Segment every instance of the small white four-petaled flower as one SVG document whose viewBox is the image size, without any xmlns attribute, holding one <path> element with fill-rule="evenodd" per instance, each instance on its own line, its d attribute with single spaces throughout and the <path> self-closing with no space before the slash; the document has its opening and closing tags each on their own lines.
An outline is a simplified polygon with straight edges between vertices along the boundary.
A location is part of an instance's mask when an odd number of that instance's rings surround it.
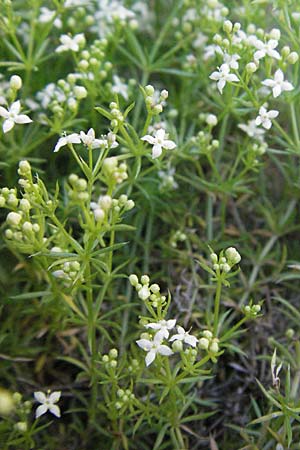
<svg viewBox="0 0 300 450">
<path fill-rule="evenodd" d="M 274 58 L 278 60 L 282 59 L 281 58 L 280 54 L 275 49 L 278 45 L 278 41 L 274 39 L 270 39 L 269 41 L 265 43 L 258 39 L 254 41 L 254 46 L 258 49 L 254 54 L 254 59 L 257 60 L 264 58 L 266 55 Z"/>
<path fill-rule="evenodd" d="M 78 34 L 73 37 L 70 36 L 65 34 L 61 35 L 60 38 L 61 45 L 56 48 L 56 52 L 60 53 L 62 52 L 72 50 L 70 51 L 78 52 L 80 48 L 80 46 L 84 44 L 85 40 L 85 37 L 83 33 L 79 33 L 81 34 Z"/>
<path fill-rule="evenodd" d="M 193 346 L 191 347 L 196 347 L 198 340 L 195 336 L 190 335 L 183 327 L 179 326 L 177 326 L 177 328 L 178 334 L 173 335 L 169 340 L 170 342 L 177 341 L 181 341 L 187 344 Z"/>
<path fill-rule="evenodd" d="M 265 129 L 269 130 L 272 126 L 272 121 L 270 120 L 276 118 L 279 114 L 280 113 L 276 110 L 272 110 L 268 111 L 267 110 L 263 105 L 259 110 L 259 115 L 256 117 L 255 122 L 256 125 L 262 125 Z"/>
<path fill-rule="evenodd" d="M 226 82 L 238 82 L 239 80 L 237 76 L 238 75 L 232 74 L 230 72 L 230 68 L 228 64 L 223 64 L 217 69 L 219 70 L 214 72 L 208 77 L 211 79 L 215 81 L 217 81 L 217 87 L 221 95 L 226 84 Z"/>
<path fill-rule="evenodd" d="M 147 352 L 146 359 L 145 357 L 146 366 L 148 367 L 155 359 L 157 354 L 159 354 L 165 356 L 169 356 L 173 354 L 173 351 L 167 346 L 161 343 L 161 339 L 160 337 L 156 335 L 153 340 L 143 339 L 138 340 L 136 341 L 137 345 L 145 351 Z"/>
<path fill-rule="evenodd" d="M 175 148 L 176 144 L 172 141 L 167 139 L 168 137 L 164 129 L 160 129 L 158 130 L 157 130 L 154 137 L 150 135 L 146 135 L 141 138 L 141 140 L 146 141 L 150 144 L 153 145 L 152 154 L 152 158 L 154 159 L 159 157 L 162 153 L 162 148 L 170 150 Z"/>
<path fill-rule="evenodd" d="M 274 77 L 274 79 L 267 79 L 263 81 L 262 82 L 263 85 L 271 88 L 273 93 L 274 98 L 278 97 L 283 91 L 290 91 L 294 89 L 294 86 L 289 82 L 284 80 L 284 75 L 281 69 L 279 69 L 275 72 Z"/>
<path fill-rule="evenodd" d="M 9 108 L 10 109 L 6 109 L 2 106 L 0 106 L 0 116 L 4 118 L 5 120 L 3 124 L 3 132 L 6 133 L 10 131 L 14 126 L 16 124 L 22 124 L 31 123 L 32 121 L 28 116 L 24 114 L 20 114 L 21 106 L 19 99 L 18 101 L 13 102 Z"/>
<path fill-rule="evenodd" d="M 261 141 L 263 140 L 263 136 L 265 132 L 266 131 L 258 127 L 255 120 L 251 120 L 246 123 L 248 124 L 238 124 L 238 127 L 242 130 L 250 137 L 258 140 Z"/>
<path fill-rule="evenodd" d="M 49 412 L 59 418 L 61 416 L 60 409 L 56 404 L 59 400 L 61 395 L 61 391 L 50 392 L 52 391 L 48 390 L 47 395 L 44 393 L 40 391 L 36 392 L 34 392 L 34 398 L 41 404 L 36 410 L 36 412 L 35 417 L 38 418 L 49 410 Z"/>
<path fill-rule="evenodd" d="M 165 339 L 163 338 L 168 339 L 169 335 L 169 330 L 173 329 L 174 328 L 176 323 L 176 319 L 167 320 L 163 320 L 145 325 L 145 328 L 150 328 L 156 331 L 155 337 L 160 338 L 160 340 Z"/>
<path fill-rule="evenodd" d="M 86 134 L 82 131 L 80 131 L 80 138 L 83 144 L 94 149 L 96 148 L 103 147 L 107 148 L 108 147 L 108 143 L 106 139 L 96 139 L 95 136 L 95 132 L 93 128 L 90 128 Z"/>
</svg>

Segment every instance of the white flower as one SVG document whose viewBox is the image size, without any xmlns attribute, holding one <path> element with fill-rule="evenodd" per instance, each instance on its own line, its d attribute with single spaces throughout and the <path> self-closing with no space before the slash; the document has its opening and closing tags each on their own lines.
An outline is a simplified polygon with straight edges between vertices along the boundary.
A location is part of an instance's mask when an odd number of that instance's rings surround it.
<svg viewBox="0 0 300 450">
<path fill-rule="evenodd" d="M 51 10 L 46 7 L 41 7 L 40 11 L 40 15 L 38 19 L 38 22 L 41 23 L 47 23 L 51 21 L 55 18 L 53 23 L 56 28 L 60 28 L 62 27 L 62 23 L 60 19 L 55 17 L 56 13 L 54 10 Z"/>
<path fill-rule="evenodd" d="M 195 336 L 190 335 L 189 332 L 185 331 L 183 327 L 179 326 L 177 328 L 178 334 L 173 335 L 169 340 L 170 342 L 177 341 L 182 341 L 187 344 L 193 346 L 191 347 L 196 347 L 198 340 Z"/>
<path fill-rule="evenodd" d="M 81 34 L 78 34 L 73 37 L 70 36 L 65 34 L 60 36 L 60 41 L 62 45 L 56 48 L 56 52 L 62 52 L 72 50 L 70 51 L 78 52 L 80 48 L 80 45 L 84 44 L 85 40 L 85 37 L 83 33 L 79 33 Z"/>
<path fill-rule="evenodd" d="M 267 79 L 263 81 L 262 82 L 263 85 L 271 88 L 273 93 L 274 98 L 278 97 L 283 91 L 290 91 L 294 89 L 293 85 L 289 82 L 284 80 L 284 75 L 281 69 L 279 69 L 275 72 L 274 77 L 274 79 Z"/>
<path fill-rule="evenodd" d="M 32 122 L 32 121 L 27 115 L 23 114 L 19 114 L 21 109 L 21 105 L 19 100 L 12 103 L 8 110 L 1 106 L 0 107 L 0 116 L 4 118 L 5 118 L 5 120 L 3 124 L 3 132 L 6 133 L 10 131 L 14 126 L 16 124 L 24 124 Z"/>
<path fill-rule="evenodd" d="M 254 59 L 257 60 L 264 58 L 267 55 L 274 58 L 278 60 L 282 58 L 281 57 L 279 53 L 275 50 L 274 50 L 278 45 L 278 41 L 274 39 L 270 39 L 269 41 L 265 43 L 258 39 L 257 39 L 253 41 L 253 45 L 258 49 L 254 54 Z"/>
<path fill-rule="evenodd" d="M 128 86 L 127 84 L 122 82 L 122 81 L 117 75 L 113 75 L 113 80 L 112 93 L 118 94 L 122 96 L 125 100 L 128 100 L 129 95 L 128 94 Z"/>
<path fill-rule="evenodd" d="M 251 120 L 246 123 L 248 124 L 239 124 L 238 127 L 246 133 L 249 137 L 262 141 L 265 131 L 264 130 L 257 127 L 256 122 L 255 120 Z"/>
<path fill-rule="evenodd" d="M 268 111 L 267 110 L 263 105 L 259 110 L 259 115 L 256 117 L 255 122 L 256 125 L 262 125 L 265 129 L 269 130 L 271 128 L 272 124 L 272 123 L 271 119 L 276 118 L 279 114 L 280 113 L 276 110 L 272 110 Z"/>
<path fill-rule="evenodd" d="M 62 136 L 58 141 L 54 149 L 54 152 L 58 152 L 60 149 L 62 147 L 69 144 L 77 144 L 81 143 L 80 137 L 79 134 L 75 133 L 72 134 L 67 136 Z"/>
<path fill-rule="evenodd" d="M 106 139 L 96 139 L 95 136 L 95 132 L 93 128 L 90 128 L 86 134 L 82 131 L 80 131 L 80 138 L 83 144 L 94 149 L 96 148 L 103 147 L 107 148 L 108 147 L 108 143 Z"/>
<path fill-rule="evenodd" d="M 217 81 L 217 86 L 220 93 L 222 94 L 224 88 L 226 84 L 226 82 L 237 82 L 239 81 L 238 77 L 234 74 L 230 74 L 230 68 L 228 64 L 222 64 L 220 68 L 217 69 L 219 70 L 214 72 L 208 77 L 211 79 L 215 81 Z"/>
<path fill-rule="evenodd" d="M 163 320 L 145 325 L 145 328 L 150 328 L 157 331 L 155 335 L 156 336 L 158 340 L 160 337 L 160 340 L 165 339 L 163 338 L 168 339 L 169 335 L 169 330 L 173 329 L 174 328 L 176 323 L 176 319 L 171 319 L 173 320 Z"/>
<path fill-rule="evenodd" d="M 141 339 L 136 341 L 137 345 L 144 350 L 148 352 L 145 359 L 146 365 L 147 367 L 154 361 L 157 354 L 159 354 L 165 356 L 169 356 L 173 354 L 173 352 L 168 346 L 161 344 L 161 341 L 160 337 L 156 335 L 153 340 L 153 341 L 146 339 Z"/>
<path fill-rule="evenodd" d="M 36 392 L 34 392 L 34 396 L 35 398 L 41 405 L 37 408 L 35 416 L 37 418 L 44 414 L 49 410 L 52 414 L 59 418 L 61 416 L 60 409 L 56 404 L 59 400 L 61 395 L 61 391 L 56 391 L 51 393 L 48 391 L 47 395 L 40 391 Z"/>
<path fill-rule="evenodd" d="M 239 65 L 238 61 L 240 58 L 241 57 L 237 54 L 229 55 L 231 54 L 225 53 L 224 53 L 223 57 L 224 63 L 228 65 L 230 68 L 234 69 L 238 69 Z"/>
<path fill-rule="evenodd" d="M 153 137 L 149 135 L 146 135 L 141 138 L 141 140 L 146 141 L 150 144 L 153 145 L 152 154 L 152 158 L 154 159 L 159 157 L 162 153 L 162 148 L 170 150 L 175 148 L 176 144 L 172 141 L 167 139 L 168 137 L 164 129 L 160 129 L 155 132 L 155 136 Z"/>
</svg>

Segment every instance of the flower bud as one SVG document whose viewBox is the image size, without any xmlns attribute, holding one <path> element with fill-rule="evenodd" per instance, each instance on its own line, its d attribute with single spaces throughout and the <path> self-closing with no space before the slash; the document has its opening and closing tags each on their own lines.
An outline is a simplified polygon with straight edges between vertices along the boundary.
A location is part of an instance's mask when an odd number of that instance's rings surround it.
<svg viewBox="0 0 300 450">
<path fill-rule="evenodd" d="M 10 212 L 7 216 L 6 220 L 8 224 L 14 227 L 18 226 L 22 218 L 22 217 L 19 213 L 11 212 Z"/>
<path fill-rule="evenodd" d="M 17 91 L 17 90 L 21 89 L 22 85 L 22 81 L 21 77 L 17 75 L 13 75 L 10 79 L 10 87 L 15 90 Z"/>
<path fill-rule="evenodd" d="M 138 278 L 135 274 L 131 274 L 129 277 L 130 284 L 135 287 L 137 286 L 138 282 Z"/>
<path fill-rule="evenodd" d="M 204 330 L 202 334 L 203 334 L 204 337 L 210 340 L 211 338 L 212 340 L 213 335 L 211 331 L 209 330 Z"/>
<path fill-rule="evenodd" d="M 251 62 L 247 64 L 246 67 L 246 71 L 249 73 L 254 73 L 257 69 L 258 68 L 256 64 L 253 62 Z"/>
<path fill-rule="evenodd" d="M 178 340 L 175 340 L 172 345 L 172 350 L 175 352 L 181 352 L 183 349 L 183 345 L 182 341 Z"/>
<path fill-rule="evenodd" d="M 299 55 L 295 52 L 291 52 L 288 56 L 287 58 L 287 62 L 291 64 L 295 64 L 299 59 Z"/>
<path fill-rule="evenodd" d="M 8 415 L 12 413 L 15 407 L 15 406 L 12 394 L 7 390 L 2 388 L 0 388 L 0 415 Z"/>
<path fill-rule="evenodd" d="M 152 85 L 148 85 L 145 87 L 145 91 L 148 97 L 149 96 L 153 96 L 154 92 L 155 91 L 153 86 Z"/>
<path fill-rule="evenodd" d="M 74 89 L 74 94 L 77 99 L 83 99 L 87 97 L 87 91 L 85 87 L 81 86 L 75 86 Z"/>
<path fill-rule="evenodd" d="M 210 343 L 208 339 L 204 337 L 203 337 L 199 339 L 199 344 L 198 344 L 201 349 L 207 350 L 209 346 L 209 342 Z"/>
<path fill-rule="evenodd" d="M 210 346 L 209 348 L 210 352 L 215 353 L 217 353 L 219 350 L 219 346 L 217 341 L 213 341 Z"/>
<path fill-rule="evenodd" d="M 211 126 L 216 126 L 218 122 L 217 117 L 213 114 L 208 114 L 208 116 L 206 118 L 206 123 Z"/>
<path fill-rule="evenodd" d="M 223 29 L 227 34 L 228 32 L 228 34 L 232 32 L 233 26 L 232 22 L 230 20 L 226 20 L 223 24 Z"/>
<path fill-rule="evenodd" d="M 143 275 L 141 278 L 141 283 L 144 284 L 149 284 L 150 280 L 149 276 L 147 275 Z"/>
<path fill-rule="evenodd" d="M 118 350 L 115 348 L 114 348 L 109 351 L 109 355 L 112 359 L 116 359 L 118 356 Z"/>
<path fill-rule="evenodd" d="M 148 299 L 149 298 L 151 294 L 147 286 L 143 286 L 138 292 L 138 297 L 142 300 L 144 301 Z"/>
<path fill-rule="evenodd" d="M 25 200 L 24 198 L 20 200 L 20 202 L 19 206 L 22 211 L 27 212 L 29 211 L 31 207 L 30 203 L 26 198 Z"/>
</svg>

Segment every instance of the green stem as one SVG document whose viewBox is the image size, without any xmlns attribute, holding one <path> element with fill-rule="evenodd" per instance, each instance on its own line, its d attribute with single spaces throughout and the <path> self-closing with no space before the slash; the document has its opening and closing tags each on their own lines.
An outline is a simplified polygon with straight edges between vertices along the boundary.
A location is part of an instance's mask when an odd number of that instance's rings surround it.
<svg viewBox="0 0 300 450">
<path fill-rule="evenodd" d="M 217 337 L 218 329 L 219 314 L 220 304 L 221 295 L 222 285 L 222 281 L 220 275 L 217 280 L 217 287 L 215 296 L 214 307 L 214 318 L 213 335 Z"/>
</svg>

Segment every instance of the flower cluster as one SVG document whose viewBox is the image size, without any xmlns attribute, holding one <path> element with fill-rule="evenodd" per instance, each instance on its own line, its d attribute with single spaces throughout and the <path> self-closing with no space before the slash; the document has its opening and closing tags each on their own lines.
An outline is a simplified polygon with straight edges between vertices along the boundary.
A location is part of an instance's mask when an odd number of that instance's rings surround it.
<svg viewBox="0 0 300 450">
<path fill-rule="evenodd" d="M 192 347 L 196 347 L 198 340 L 195 336 L 192 335 L 181 326 L 177 326 L 177 333 L 169 337 L 170 331 L 174 329 L 177 321 L 173 319 L 168 320 L 162 319 L 155 322 L 151 322 L 144 325 L 147 329 L 154 331 L 154 335 L 147 333 L 142 333 L 141 337 L 142 338 L 136 341 L 137 345 L 148 353 L 145 358 L 146 366 L 149 366 L 155 359 L 157 355 L 170 356 L 175 352 L 183 352 L 183 344 L 186 344 Z M 166 341 L 172 344 L 172 349 L 168 346 Z"/>
<path fill-rule="evenodd" d="M 78 144 L 82 144 L 89 148 L 95 149 L 96 148 L 104 148 L 102 149 L 114 148 L 118 146 L 115 135 L 111 132 L 107 137 L 102 135 L 101 139 L 95 139 L 95 132 L 93 128 L 92 128 L 86 133 L 82 131 L 78 134 L 79 133 L 73 133 L 69 135 L 64 134 L 58 141 L 54 149 L 54 152 L 59 152 L 60 148 L 67 145 Z"/>
<path fill-rule="evenodd" d="M 78 280 L 81 284 L 84 280 L 79 261 L 75 260 L 71 260 L 73 261 L 67 261 L 60 265 L 58 269 L 52 272 L 52 275 L 56 278 L 63 280 L 64 283 L 66 287 L 68 287 L 73 286 Z M 58 248 L 55 248 L 55 252 L 57 252 Z M 56 262 L 59 263 L 59 260 Z"/>
<path fill-rule="evenodd" d="M 147 85 L 142 91 L 144 95 L 146 107 L 148 112 L 149 113 L 154 116 L 158 115 L 162 112 L 169 94 L 168 95 L 168 91 L 164 89 L 160 92 L 155 90 L 153 86 L 151 85 Z"/>
<path fill-rule="evenodd" d="M 103 162 L 103 175 L 107 184 L 107 185 L 111 185 L 113 181 L 114 182 L 118 184 L 122 183 L 124 181 L 128 178 L 127 169 L 127 165 L 124 161 L 119 164 L 119 161 L 117 157 L 108 157 L 110 158 L 105 158 Z"/>
<path fill-rule="evenodd" d="M 81 100 L 87 97 L 87 91 L 85 87 L 77 84 L 77 79 L 74 74 L 69 74 L 66 80 L 61 79 L 56 83 L 50 83 L 42 90 L 35 95 L 38 103 L 34 102 L 29 103 L 36 109 L 50 110 L 52 112 L 54 123 L 58 120 L 61 122 L 65 116 L 76 113 Z M 52 120 L 46 114 L 40 113 L 39 117 L 41 122 L 47 124 L 52 125 Z"/>
<path fill-rule="evenodd" d="M 142 276 L 139 283 L 138 277 L 134 274 L 129 275 L 129 280 L 132 286 L 137 290 L 138 296 L 141 300 L 150 302 L 151 306 L 157 308 L 164 306 L 166 303 L 166 296 L 160 294 L 160 286 L 157 284 L 150 284 L 150 279 L 147 274 Z"/>
<path fill-rule="evenodd" d="M 213 269 L 216 271 L 227 273 L 236 265 L 241 261 L 241 257 L 237 250 L 233 247 L 230 247 L 225 250 L 225 255 L 223 255 L 223 251 L 220 253 L 219 258 L 216 253 L 212 252 L 210 255 L 211 260 L 213 264 Z"/>
<path fill-rule="evenodd" d="M 199 347 L 204 350 L 214 355 L 218 353 L 219 351 L 219 339 L 215 337 L 213 337 L 213 333 L 209 330 L 205 330 L 202 332 L 202 336 L 199 340 Z"/>
</svg>

